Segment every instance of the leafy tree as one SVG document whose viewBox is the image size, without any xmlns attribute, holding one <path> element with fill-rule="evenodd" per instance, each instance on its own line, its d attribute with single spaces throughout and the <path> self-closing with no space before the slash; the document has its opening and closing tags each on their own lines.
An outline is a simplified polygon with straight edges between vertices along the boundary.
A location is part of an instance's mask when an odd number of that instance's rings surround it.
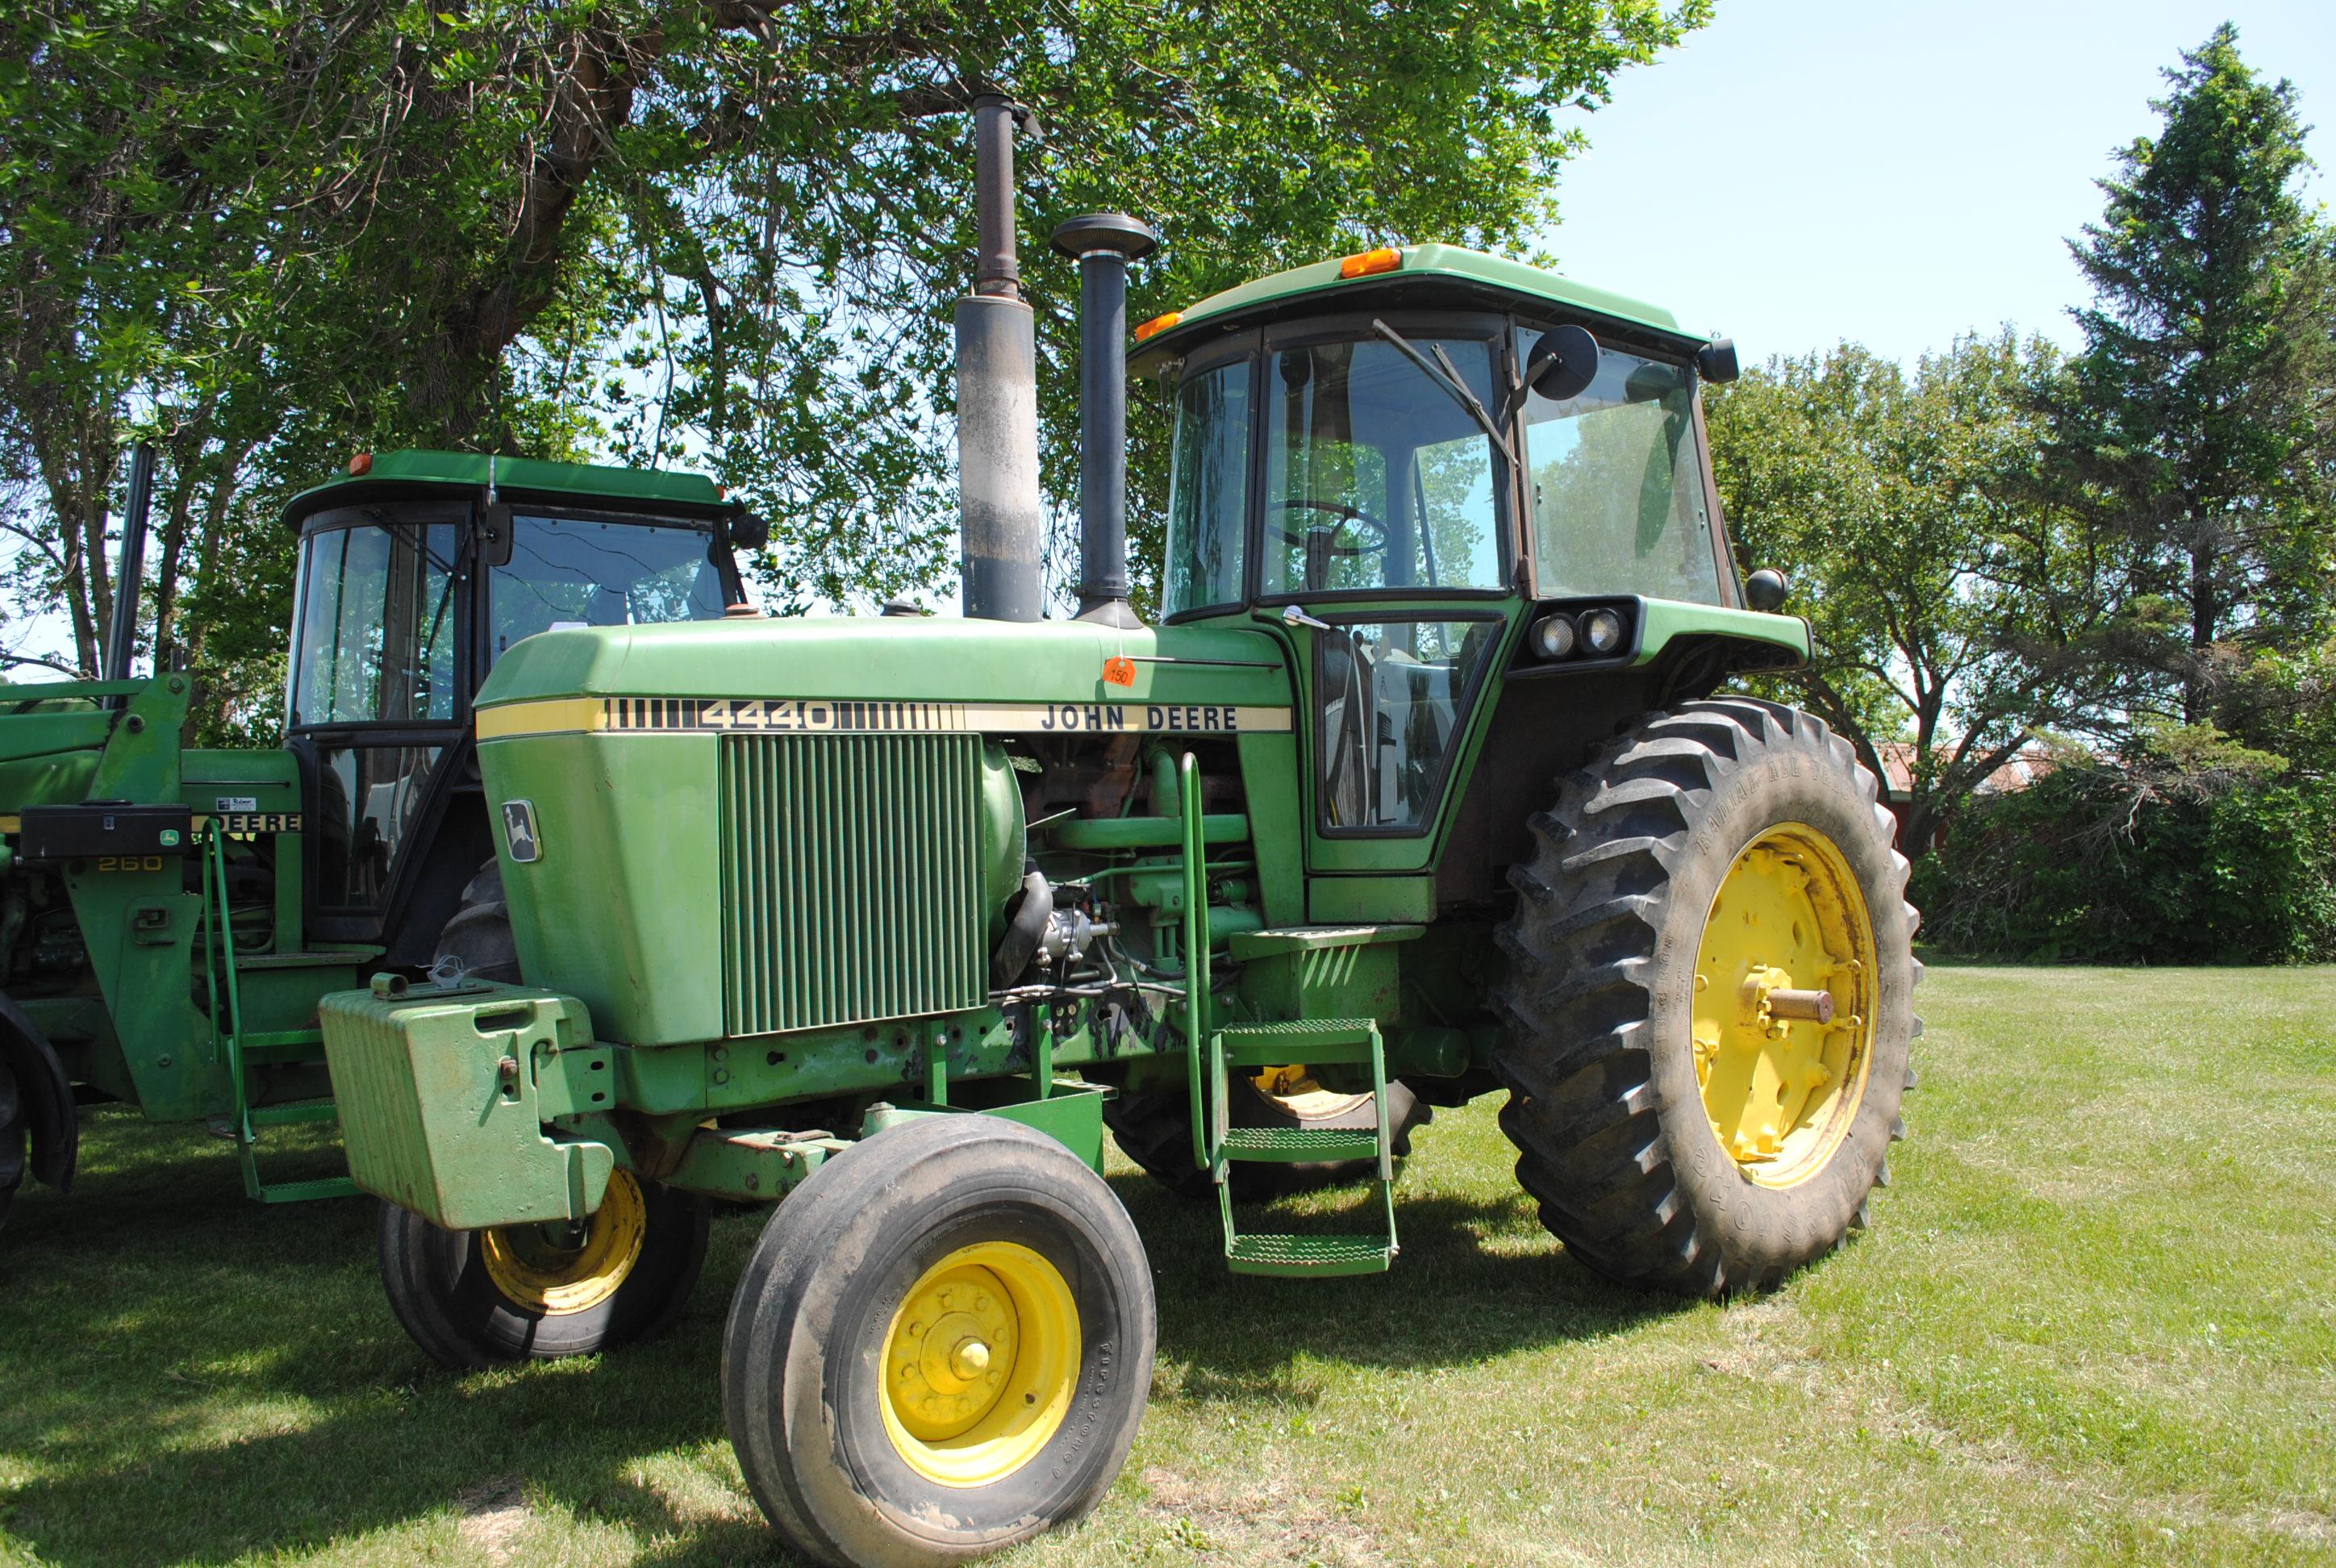
<svg viewBox="0 0 2336 1568">
<path fill-rule="evenodd" d="M 2137 641 L 2132 657 L 2156 677 L 2151 703 L 2193 724 L 2234 716 L 2221 706 L 2236 671 L 2257 651 L 2305 645 L 2327 635 L 2336 606 L 2336 242 L 2300 195 L 2308 162 L 2293 86 L 2263 80 L 2240 59 L 2235 30 L 2226 24 L 2166 73 L 2170 94 L 2153 102 L 2163 127 L 2121 151 L 2100 220 L 2070 246 L 2098 299 L 2078 314 L 2086 346 L 2046 397 L 2049 469 L 2074 506 L 2125 539 L 2132 582 L 2151 636 Z"/>
<path fill-rule="evenodd" d="M 1073 274 L 1038 242 L 1057 219 L 1107 205 L 1162 220 L 1172 244 L 1137 279 L 1138 311 L 1183 302 L 1265 268 L 1385 237 L 1512 243 L 1546 219 L 1554 170 L 1581 141 L 1554 120 L 1707 17 L 1708 0 L 1489 6 L 1474 0 L 1302 0 L 1165 8 L 1128 0 L 857 7 L 736 0 L 473 0 L 459 7 L 319 0 L 31 0 L 0 26 L 0 284 L 17 316 L 0 325 L 0 439 L 44 481 L 45 504 L 15 512 L 32 581 L 71 602 L 84 668 L 112 600 L 102 565 L 108 484 L 132 424 L 167 435 L 161 563 L 196 578 L 182 598 L 163 585 L 161 633 L 203 650 L 248 641 L 226 565 L 287 548 L 250 532 L 251 518 L 356 445 L 408 443 L 707 466 L 777 521 L 765 573 L 784 606 L 939 586 L 952 571 L 948 303 L 968 282 L 971 219 L 964 112 L 976 92 L 1001 84 L 1035 108 L 1046 131 L 1024 157 L 1025 268 L 1040 311 L 1048 488 L 1066 515 L 1075 482 Z M 1139 562 L 1156 554 L 1162 421 L 1140 403 L 1134 443 Z M 273 600 L 244 610 L 264 630 L 285 611 Z"/>
<path fill-rule="evenodd" d="M 2040 733 L 2092 723 L 2122 677 L 2100 655 L 2120 633 L 2118 560 L 2039 493 L 2033 471 L 2038 437 L 2033 388 L 2056 372 L 2055 352 L 2040 339 L 2022 344 L 2007 332 L 1997 339 L 1968 338 L 1908 373 L 1857 346 L 1768 364 L 1710 399 L 1708 413 L 1717 480 L 1732 530 L 1747 560 L 1785 570 L 1793 583 L 1792 609 L 1812 619 L 1818 645 L 1813 664 L 1784 679 L 1788 691 L 1849 738 L 1867 765 L 1884 778 L 1883 744 L 1912 744 L 1913 799 L 1902 836 L 1909 854 L 1921 854 L 1981 783 Z"/>
</svg>

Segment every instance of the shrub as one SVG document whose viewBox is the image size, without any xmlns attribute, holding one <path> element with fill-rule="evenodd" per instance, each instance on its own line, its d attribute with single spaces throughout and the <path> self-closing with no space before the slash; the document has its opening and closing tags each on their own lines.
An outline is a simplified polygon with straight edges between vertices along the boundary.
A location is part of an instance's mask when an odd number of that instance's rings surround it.
<svg viewBox="0 0 2336 1568">
<path fill-rule="evenodd" d="M 2156 746 L 2140 761 L 2068 763 L 2021 793 L 1979 799 L 1958 821 L 1950 837 L 1917 868 L 1913 893 L 1928 938 L 1954 951 L 2035 960 L 2130 963 L 2302 962 L 2336 959 L 2336 784 L 2325 779 L 2290 779 L 2279 759 L 2232 749 L 2205 765 L 2178 746 Z M 2233 755 L 2262 761 L 2235 768 L 2213 765 Z"/>
</svg>

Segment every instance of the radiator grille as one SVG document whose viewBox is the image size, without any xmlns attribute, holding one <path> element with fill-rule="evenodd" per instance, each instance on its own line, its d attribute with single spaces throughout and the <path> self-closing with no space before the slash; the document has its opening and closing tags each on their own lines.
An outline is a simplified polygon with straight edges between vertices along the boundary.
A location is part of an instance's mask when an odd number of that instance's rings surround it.
<svg viewBox="0 0 2336 1568">
<path fill-rule="evenodd" d="M 978 869 L 979 737 L 969 735 L 730 735 L 721 742 L 725 1018 L 731 1035 L 758 1034 L 979 1008 L 988 999 Z"/>
</svg>

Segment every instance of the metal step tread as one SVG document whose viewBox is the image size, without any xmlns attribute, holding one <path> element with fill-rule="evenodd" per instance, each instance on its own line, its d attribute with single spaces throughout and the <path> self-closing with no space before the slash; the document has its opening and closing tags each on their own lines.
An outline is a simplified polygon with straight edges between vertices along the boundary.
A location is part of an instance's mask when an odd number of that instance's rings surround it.
<svg viewBox="0 0 2336 1568">
<path fill-rule="evenodd" d="M 252 1107 L 248 1114 L 250 1124 L 256 1127 L 337 1120 L 337 1103 L 329 1097 L 258 1106 Z"/>
<path fill-rule="evenodd" d="M 1379 1045 L 1375 1021 L 1368 1018 L 1336 1018 L 1231 1024 L 1218 1031 L 1216 1040 L 1228 1066 L 1270 1066 L 1294 1063 L 1315 1065 L 1367 1065 L 1373 1061 Z"/>
<path fill-rule="evenodd" d="M 1422 924 L 1351 923 L 1275 929 L 1234 933 L 1228 939 L 1231 954 L 1237 961 L 1270 957 L 1296 952 L 1406 941 L 1419 938 L 1426 929 Z"/>
<path fill-rule="evenodd" d="M 1298 1235 L 1260 1233 L 1234 1236 L 1225 1251 L 1231 1271 L 1264 1274 L 1348 1274 L 1387 1271 L 1397 1249 L 1387 1237 L 1365 1235 Z"/>
<path fill-rule="evenodd" d="M 1377 1132 L 1369 1129 L 1237 1126 L 1226 1129 L 1219 1145 L 1227 1159 L 1289 1163 L 1376 1158 L 1378 1153 Z"/>
<path fill-rule="evenodd" d="M 246 1064 L 285 1064 L 308 1062 L 320 1066 L 325 1065 L 326 1056 L 321 1031 L 310 1030 L 277 1035 L 247 1035 L 237 1038 L 235 1048 Z"/>
<path fill-rule="evenodd" d="M 362 1193 L 349 1177 L 343 1176 L 261 1184 L 257 1194 L 261 1202 L 272 1203 L 304 1202 L 362 1196 Z"/>
</svg>

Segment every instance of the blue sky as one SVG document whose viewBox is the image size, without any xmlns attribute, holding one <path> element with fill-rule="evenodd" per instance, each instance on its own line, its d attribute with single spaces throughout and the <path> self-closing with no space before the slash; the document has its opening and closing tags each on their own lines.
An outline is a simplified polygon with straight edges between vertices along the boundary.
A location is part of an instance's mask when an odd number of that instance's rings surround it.
<svg viewBox="0 0 2336 1568">
<path fill-rule="evenodd" d="M 1853 340 L 1908 361 L 1963 332 L 2010 324 L 2073 342 L 2066 310 L 2088 292 L 2062 242 L 2100 211 L 2096 180 L 2110 170 L 2112 151 L 2158 124 L 2146 102 L 2165 89 L 2159 73 L 2226 19 L 2239 25 L 2242 54 L 2259 73 L 2295 83 L 2320 173 L 2309 189 L 2316 200 L 2336 198 L 2336 5 L 2285 0 L 1718 0 L 1718 20 L 1651 65 L 1620 76 L 1611 106 L 1579 118 L 1591 142 L 1561 183 L 1561 224 L 1543 238 L 1568 275 L 1669 307 L 1690 330 L 1729 333 L 1749 362 Z"/>
</svg>

